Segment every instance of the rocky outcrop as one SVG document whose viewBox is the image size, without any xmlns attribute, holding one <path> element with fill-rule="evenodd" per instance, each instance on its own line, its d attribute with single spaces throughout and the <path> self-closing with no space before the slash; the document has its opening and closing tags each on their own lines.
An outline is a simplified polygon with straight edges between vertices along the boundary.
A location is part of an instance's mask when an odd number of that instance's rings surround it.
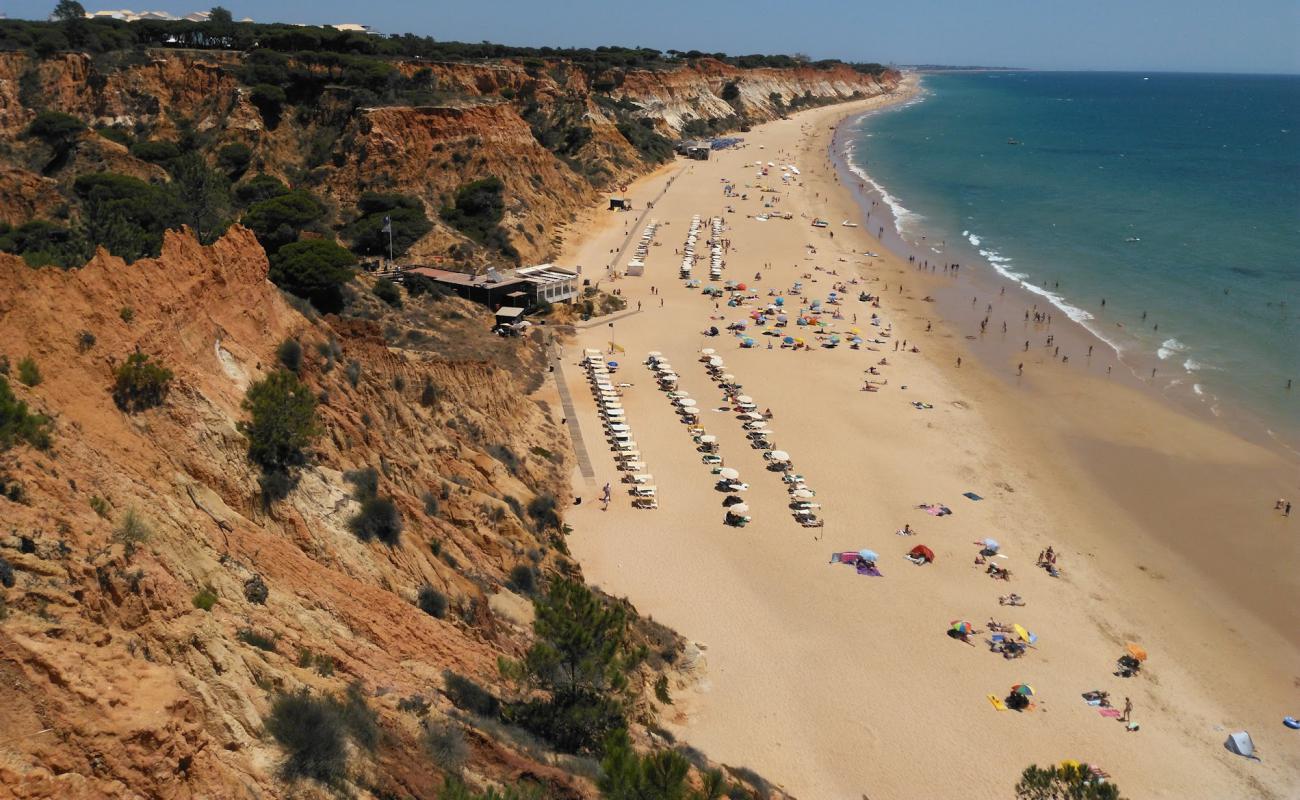
<svg viewBox="0 0 1300 800">
<path fill-rule="evenodd" d="M 80 116 L 89 126 L 117 126 L 150 138 L 176 139 L 183 123 L 201 134 L 211 153 L 226 142 L 245 142 L 255 150 L 253 169 L 323 187 L 343 221 L 364 189 L 397 190 L 420 196 L 433 217 L 458 186 L 492 174 L 506 182 L 506 233 L 525 261 L 543 260 L 552 253 L 558 227 L 602 190 L 613 189 L 650 167 L 618 129 L 618 121 L 647 119 L 660 133 L 674 138 L 691 122 L 702 119 L 724 127 L 776 118 L 793 105 L 833 102 L 890 91 L 897 83 L 895 72 L 878 79 L 843 66 L 833 68 L 743 69 L 703 57 L 668 69 L 617 71 L 594 77 L 564 60 L 445 63 L 413 60 L 394 62 L 398 72 L 437 99 L 428 106 L 358 107 L 347 87 L 328 85 L 315 103 L 289 111 L 273 130 L 267 126 L 238 77 L 242 53 L 157 50 L 90 57 L 70 52 L 39 60 L 19 52 L 0 53 L 0 132 L 17 148 L 11 161 L 38 172 L 46 164 L 38 145 L 19 136 L 41 108 Z M 159 171 L 116 150 L 113 144 L 90 133 L 57 178 L 66 191 L 77 173 L 108 169 L 163 181 Z M 12 199 L 0 198 L 0 219 L 17 220 L 46 210 L 28 184 L 19 181 Z M 410 253 L 416 260 L 441 256 L 465 237 L 440 223 Z M 553 151 L 539 142 L 546 130 L 569 131 L 587 129 L 569 148 Z"/>
<path fill-rule="evenodd" d="M 44 379 L 32 388 L 11 382 L 22 399 L 54 420 L 53 448 L 47 454 L 20 447 L 4 454 L 3 481 L 22 488 L 17 502 L 0 497 L 0 554 L 16 571 L 15 585 L 3 591 L 5 617 L 0 623 L 0 681 L 10 690 L 0 712 L 6 742 L 0 778 L 10 796 L 46 798 L 170 796 L 279 797 L 298 791 L 275 777 L 281 753 L 262 729 L 271 694 L 303 687 L 335 692 L 358 680 L 386 735 L 375 755 L 356 754 L 353 778 L 357 795 L 432 795 L 441 777 L 420 746 L 420 719 L 397 704 L 418 694 L 430 702 L 432 719 L 451 709 L 439 693 L 445 668 L 494 686 L 498 655 L 517 657 L 529 639 L 525 623 L 493 612 L 508 570 L 520 563 L 553 564 L 555 544 L 510 510 L 544 491 L 562 495 L 564 460 L 557 427 L 524 394 L 518 378 L 492 361 L 394 349 L 372 321 L 304 318 L 266 279 L 267 259 L 251 233 L 237 226 L 209 248 L 182 232 L 168 233 L 161 257 L 127 265 L 101 251 L 81 270 L 29 269 L 21 260 L 0 254 L 0 342 L 9 359 L 34 358 Z M 292 336 L 304 344 L 303 377 L 321 396 L 325 431 L 291 498 L 268 509 L 262 503 L 237 425 L 246 387 L 275 366 L 277 343 Z M 117 410 L 109 394 L 112 366 L 137 349 L 163 361 L 176 375 L 164 406 L 132 416 Z M 586 797 L 591 787 L 492 740 L 474 741 L 469 776 L 473 782 L 510 782 L 525 773 L 541 779 L 560 797 Z M 396 547 L 360 541 L 346 526 L 358 508 L 344 471 L 376 467 L 381 494 L 393 497 L 406 524 Z M 418 589 L 428 584 L 448 596 L 452 609 L 438 620 L 412 605 Z M 118 532 L 128 510 L 144 521 L 150 533 L 131 553 Z M 244 588 L 256 575 L 270 589 L 264 604 L 249 599 Z M 263 650 L 242 640 L 240 631 L 253 631 L 273 643 Z M 216 595 L 210 612 L 191 601 L 204 588 Z M 424 382 L 436 387 L 437 401 L 421 403 Z M 529 347 L 491 337 L 494 346 Z M 482 313 L 457 304 L 462 316 Z"/>
</svg>

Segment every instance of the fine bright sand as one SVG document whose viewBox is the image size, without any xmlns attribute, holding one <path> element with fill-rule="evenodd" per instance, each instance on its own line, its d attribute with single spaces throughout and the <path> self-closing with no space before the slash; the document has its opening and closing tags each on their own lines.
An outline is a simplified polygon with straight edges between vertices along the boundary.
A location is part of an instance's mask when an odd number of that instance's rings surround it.
<svg viewBox="0 0 1300 800">
<path fill-rule="evenodd" d="M 704 658 L 676 684 L 660 720 L 676 737 L 728 765 L 746 766 L 801 798 L 1006 798 L 1024 766 L 1073 758 L 1102 766 L 1131 798 L 1294 798 L 1300 796 L 1300 735 L 1281 726 L 1282 716 L 1300 714 L 1300 652 L 1295 629 L 1299 529 L 1270 511 L 1296 465 L 1174 409 L 1142 389 L 1017 348 L 975 356 L 967 347 L 968 321 L 942 316 L 926 295 L 973 291 L 965 279 L 920 275 L 859 228 L 840 226 L 861 213 L 837 180 L 827 156 L 832 127 L 848 114 L 890 101 L 886 98 L 808 112 L 754 129 L 739 148 L 701 162 L 676 161 L 629 188 L 634 213 L 591 211 L 562 259 L 607 290 L 620 289 L 632 312 L 580 328 L 556 362 L 573 396 L 595 478 L 575 474 L 570 543 L 588 579 L 701 645 Z M 834 280 L 852 280 L 837 331 L 858 325 L 869 340 L 871 306 L 856 299 L 860 288 L 885 295 L 879 313 L 894 335 L 878 351 L 815 348 L 809 351 L 741 347 L 733 336 L 704 339 L 702 329 L 743 318 L 748 309 L 721 309 L 676 277 L 691 215 L 704 216 L 696 276 L 707 280 L 708 217 L 722 214 L 731 243 L 723 278 L 784 290 L 806 272 L 804 296 L 825 299 Z M 660 495 L 658 510 L 634 510 L 604 436 L 580 360 L 585 347 L 607 348 L 616 340 L 627 419 Z M 714 347 L 760 409 L 771 408 L 774 439 L 817 493 L 824 529 L 796 525 L 780 475 L 767 471 L 698 359 L 701 347 Z M 750 487 L 743 495 L 754 521 L 743 529 L 723 526 L 722 498 L 685 428 L 642 361 L 651 350 L 663 351 L 702 410 L 700 420 Z M 953 619 L 985 622 L 1021 623 L 1040 638 L 1024 658 L 1011 660 L 944 635 Z M 605 272 L 620 250 L 652 217 L 661 223 L 644 276 L 612 280 Z M 1079 698 L 1090 689 L 1108 690 L 1117 706 L 1130 696 L 1140 731 L 1132 733 Z M 1011 581 L 993 580 L 973 560 L 984 536 L 1000 540 Z M 998 711 L 987 699 L 1023 681 L 1035 686 L 1034 711 Z M 883 578 L 828 563 L 832 551 L 877 550 Z M 1141 675 L 1127 680 L 1111 675 L 1127 641 L 1140 642 L 1152 655 Z M 1264 760 L 1247 761 L 1224 750 L 1227 733 L 1250 730 Z M 800 178 L 755 177 L 757 160 L 799 166 Z M 1050 544 L 1061 553 L 1061 579 L 1035 568 L 1036 555 Z M 902 555 L 917 543 L 934 549 L 937 563 L 914 567 Z M 881 389 L 863 392 L 864 370 L 884 357 Z M 754 220 L 766 198 L 794 219 Z M 940 519 L 915 506 L 943 502 L 956 513 Z M 1014 591 L 1026 599 L 1025 608 L 1000 607 L 997 598 Z M 598 494 L 609 480 L 615 501 L 603 512 Z M 724 177 L 749 199 L 723 198 Z M 832 222 L 825 230 L 810 227 L 813 215 Z M 904 338 L 921 353 L 892 350 Z M 896 536 L 906 522 L 917 535 Z"/>
</svg>

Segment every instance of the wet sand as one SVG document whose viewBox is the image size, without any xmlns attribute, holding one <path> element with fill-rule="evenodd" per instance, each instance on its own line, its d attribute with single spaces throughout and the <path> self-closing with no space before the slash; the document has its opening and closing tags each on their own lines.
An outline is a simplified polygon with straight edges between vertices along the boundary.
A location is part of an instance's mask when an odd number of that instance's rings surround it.
<svg viewBox="0 0 1300 800">
<path fill-rule="evenodd" d="M 662 720 L 679 738 L 727 764 L 744 765 L 804 798 L 1006 797 L 1025 765 L 1074 758 L 1102 765 L 1129 797 L 1292 797 L 1300 779 L 1300 753 L 1280 717 L 1300 711 L 1300 643 L 1297 639 L 1298 525 L 1271 512 L 1273 498 L 1296 491 L 1294 462 L 1161 401 L 1153 392 L 1035 352 L 1028 357 L 967 341 L 971 320 L 923 297 L 966 291 L 963 280 L 921 274 L 860 229 L 840 226 L 860 213 L 827 157 L 832 126 L 863 103 L 808 112 L 754 129 L 742 149 L 718 153 L 709 163 L 677 161 L 627 191 L 638 207 L 674 182 L 648 215 L 662 222 L 643 277 L 601 281 L 643 311 L 579 330 L 557 364 L 566 374 L 597 476 L 574 484 L 584 503 L 570 510 L 571 544 L 589 579 L 705 647 L 702 665 L 679 683 Z M 878 352 L 841 348 L 805 351 L 741 349 L 735 337 L 702 338 L 714 303 L 677 280 L 680 248 L 695 214 L 724 216 L 733 245 L 723 277 L 784 289 L 804 273 L 805 295 L 825 299 L 832 281 L 862 277 L 841 309 L 867 334 L 871 307 L 856 300 L 859 288 L 885 295 L 879 312 L 895 334 Z M 698 359 L 701 346 L 714 347 L 761 408 L 771 407 L 776 441 L 816 491 L 826 527 L 806 530 L 792 520 L 784 487 L 747 441 Z M 660 492 L 658 510 L 633 510 L 605 440 L 579 361 L 583 347 L 607 347 L 618 343 L 627 419 Z M 741 530 L 723 525 L 722 497 L 678 417 L 642 362 L 651 349 L 664 352 L 703 411 L 700 419 L 750 487 L 743 495 L 755 521 Z M 639 215 L 595 211 L 576 225 L 562 260 L 597 279 L 627 234 L 640 235 Z M 989 618 L 1022 623 L 1040 637 L 1036 650 L 1014 661 L 944 635 L 953 618 L 983 624 Z M 1133 698 L 1139 732 L 1129 733 L 1080 699 L 1091 688 Z M 998 538 L 1012 581 L 995 581 L 973 563 L 976 539 Z M 986 698 L 1025 680 L 1038 690 L 1034 712 L 996 711 Z M 880 552 L 880 579 L 828 562 L 830 552 L 863 548 Z M 1141 676 L 1124 680 L 1111 674 L 1127 640 L 1143 643 L 1152 657 Z M 1249 729 L 1266 758 L 1249 763 L 1222 748 L 1228 731 Z M 797 164 L 801 181 L 754 177 L 757 160 Z M 1060 579 L 1034 567 L 1035 556 L 1050 543 L 1062 554 Z M 937 563 L 916 568 L 901 556 L 918 542 L 934 548 Z M 879 392 L 862 392 L 863 370 L 885 357 Z M 795 219 L 756 221 L 764 196 Z M 939 519 L 915 508 L 920 502 L 943 502 L 956 513 Z M 999 606 L 997 597 L 1015 591 L 1029 603 L 1022 610 Z M 616 489 L 608 512 L 596 500 L 606 480 Z M 722 197 L 724 176 L 750 199 Z M 918 346 L 921 353 L 893 352 L 895 338 Z M 832 221 L 828 229 L 809 226 L 814 214 Z M 758 182 L 781 191 L 760 196 Z M 918 534 L 894 535 L 907 522 Z"/>
</svg>

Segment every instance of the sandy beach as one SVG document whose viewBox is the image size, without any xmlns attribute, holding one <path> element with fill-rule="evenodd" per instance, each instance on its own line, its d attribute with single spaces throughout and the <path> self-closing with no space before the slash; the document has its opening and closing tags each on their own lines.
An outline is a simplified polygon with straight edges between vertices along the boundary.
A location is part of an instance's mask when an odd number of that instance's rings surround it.
<svg viewBox="0 0 1300 800">
<path fill-rule="evenodd" d="M 1272 512 L 1274 498 L 1297 497 L 1295 460 L 1169 404 L 1099 356 L 1066 365 L 1012 341 L 968 340 L 987 301 L 1016 316 L 1032 301 L 976 275 L 921 272 L 873 238 L 860 208 L 828 156 L 836 124 L 891 99 L 880 98 L 801 113 L 747 132 L 742 147 L 714 153 L 708 162 L 672 162 L 628 189 L 634 212 L 593 211 L 572 225 L 560 264 L 576 265 L 605 291 L 620 290 L 629 311 L 579 327 L 555 364 L 571 392 L 594 477 L 575 472 L 570 544 L 589 580 L 680 632 L 704 651 L 699 666 L 679 682 L 661 720 L 680 740 L 729 765 L 748 767 L 801 798 L 1006 798 L 1025 765 L 1075 759 L 1102 766 L 1130 798 L 1294 798 L 1300 795 L 1300 734 L 1281 725 L 1284 715 L 1300 716 L 1300 520 Z M 764 335 L 748 350 L 724 328 L 802 280 L 804 298 L 826 301 L 834 283 L 849 284 L 833 328 L 847 340 L 838 347 L 792 350 Z M 746 438 L 741 422 L 699 360 L 701 347 L 714 348 L 760 409 L 771 409 L 773 438 L 815 492 L 824 528 L 803 528 L 792 519 L 786 487 Z M 581 361 L 584 347 L 609 351 L 613 341 L 628 425 L 657 488 L 658 509 L 635 509 L 612 454 Z M 753 521 L 743 529 L 723 525 L 723 498 L 684 424 L 644 361 L 651 350 L 671 361 L 728 467 L 739 470 Z M 686 287 L 677 274 L 690 219 L 703 217 L 696 276 L 708 283 L 708 219 L 721 216 L 729 242 L 723 279 L 745 282 L 761 297 L 735 309 Z M 982 630 L 990 618 L 1032 630 L 1037 645 L 1016 660 L 989 651 L 984 633 L 964 643 L 945 635 L 952 620 L 969 620 Z M 650 218 L 660 223 L 641 277 L 620 277 L 633 244 Z M 1089 690 L 1107 690 L 1118 708 L 1132 698 L 1134 733 L 1080 698 Z M 998 539 L 1010 581 L 994 580 L 974 560 L 984 537 Z M 879 552 L 880 578 L 829 562 L 833 551 Z M 1127 641 L 1141 643 L 1151 657 L 1134 678 L 1111 675 Z M 1032 711 L 999 710 L 990 702 L 1024 681 L 1036 689 Z M 1263 758 L 1253 762 L 1228 752 L 1222 742 L 1235 730 L 1249 730 Z M 1059 553 L 1060 578 L 1034 566 L 1038 554 L 1050 545 Z M 935 563 L 915 567 L 903 554 L 920 543 L 934 550 Z M 855 326 L 867 340 L 891 329 L 884 342 L 850 350 L 847 331 Z M 998 605 L 1012 591 L 1026 599 L 1021 609 Z M 953 514 L 933 517 L 922 504 L 943 503 Z M 602 511 L 600 487 L 612 483 L 614 501 Z M 861 290 L 881 297 L 878 309 L 857 299 Z M 793 219 L 754 219 L 764 211 L 789 212 Z M 787 163 L 800 170 L 786 183 L 780 178 Z M 758 178 L 756 161 L 778 165 Z M 1061 323 L 1060 337 L 1085 336 Z M 887 383 L 863 392 L 866 378 Z"/>
</svg>

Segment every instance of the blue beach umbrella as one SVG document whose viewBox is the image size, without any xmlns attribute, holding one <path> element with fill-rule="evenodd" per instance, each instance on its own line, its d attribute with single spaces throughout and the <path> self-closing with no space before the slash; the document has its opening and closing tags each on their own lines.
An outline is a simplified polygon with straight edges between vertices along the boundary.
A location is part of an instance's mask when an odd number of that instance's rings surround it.
<svg viewBox="0 0 1300 800">
<path fill-rule="evenodd" d="M 858 552 L 859 557 L 864 560 L 873 563 L 879 560 L 879 558 L 876 552 L 868 549 L 859 550 Z"/>
<path fill-rule="evenodd" d="M 788 344 L 791 345 L 795 343 L 795 338 L 791 336 L 787 336 L 782 339 L 784 344 Z"/>
<path fill-rule="evenodd" d="M 995 540 L 990 538 L 986 538 L 982 540 L 985 549 L 992 552 L 997 552 L 1001 545 Z"/>
<path fill-rule="evenodd" d="M 784 297 L 776 297 L 774 304 L 778 306 L 784 306 Z"/>
</svg>

